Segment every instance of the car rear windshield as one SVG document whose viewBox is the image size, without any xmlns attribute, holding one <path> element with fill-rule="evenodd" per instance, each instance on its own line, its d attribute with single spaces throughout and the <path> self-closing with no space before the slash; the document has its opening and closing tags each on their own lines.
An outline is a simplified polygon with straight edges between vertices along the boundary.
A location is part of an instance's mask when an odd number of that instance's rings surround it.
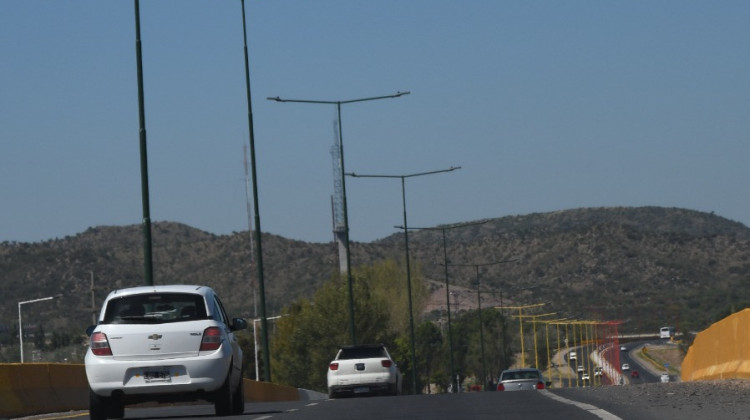
<svg viewBox="0 0 750 420">
<path fill-rule="evenodd" d="M 206 309 L 202 295 L 183 293 L 151 293 L 126 296 L 109 299 L 102 324 L 135 324 L 176 322 L 198 320 L 207 318 Z"/>
<path fill-rule="evenodd" d="M 384 347 L 355 347 L 343 348 L 340 353 L 338 357 L 339 360 L 346 359 L 356 359 L 375 358 L 388 357 Z"/>
<path fill-rule="evenodd" d="M 534 379 L 539 379 L 539 375 L 538 372 L 532 371 L 512 371 L 506 372 L 502 375 L 501 381 L 511 380 Z"/>
</svg>

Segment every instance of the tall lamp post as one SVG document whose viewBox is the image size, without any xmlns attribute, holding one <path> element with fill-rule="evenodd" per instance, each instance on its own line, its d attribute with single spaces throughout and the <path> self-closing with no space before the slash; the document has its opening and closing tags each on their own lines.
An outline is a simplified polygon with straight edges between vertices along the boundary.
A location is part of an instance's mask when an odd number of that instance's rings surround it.
<svg viewBox="0 0 750 420">
<path fill-rule="evenodd" d="M 51 296 L 49 297 L 41 298 L 32 300 L 22 301 L 18 302 L 19 331 L 20 355 L 20 363 L 24 363 L 23 340 L 22 315 L 21 314 L 21 306 L 25 304 L 33 303 L 37 302 L 51 300 L 55 297 Z"/>
<path fill-rule="evenodd" d="M 266 98 L 270 101 L 282 102 L 336 105 L 337 109 L 339 142 L 338 140 L 340 167 L 340 177 L 342 189 L 343 212 L 344 224 L 344 241 L 347 279 L 348 287 L 350 336 L 352 345 L 356 344 L 355 322 L 353 292 L 353 281 L 351 271 L 351 265 L 349 235 L 348 210 L 346 194 L 345 173 L 343 143 L 341 113 L 341 105 L 346 104 L 398 97 L 410 94 L 409 91 L 402 92 L 398 91 L 396 94 L 339 101 L 323 100 L 287 99 L 280 98 L 279 96 Z"/>
<path fill-rule="evenodd" d="M 135 16 L 137 83 L 138 87 L 139 131 L 140 158 L 141 178 L 142 204 L 142 211 L 143 219 L 142 223 L 144 254 L 144 274 L 145 282 L 147 286 L 153 285 L 152 239 L 151 231 L 150 207 L 148 174 L 147 141 L 145 123 L 144 89 L 142 63 L 142 55 L 140 31 L 140 17 L 139 0 L 134 0 Z"/>
<path fill-rule="evenodd" d="M 449 341 L 450 367 L 451 377 L 451 381 L 454 386 L 454 392 L 458 392 L 459 386 L 459 382 L 456 376 L 455 371 L 453 340 L 452 334 L 451 323 L 450 297 L 452 293 L 450 292 L 449 285 L 448 266 L 449 262 L 447 254 L 447 249 L 446 230 L 483 224 L 487 222 L 486 220 L 478 222 L 456 224 L 436 227 L 411 227 L 412 230 L 440 230 L 442 234 L 443 254 L 443 260 L 446 295 L 448 333 Z M 404 229 L 404 226 L 394 226 L 397 228 Z"/>
<path fill-rule="evenodd" d="M 243 30 L 244 58 L 246 94 L 248 113 L 248 127 L 251 164 L 253 197 L 255 229 L 253 233 L 253 238 L 255 242 L 255 253 L 259 294 L 260 294 L 260 303 L 262 335 L 262 344 L 264 355 L 264 377 L 266 381 L 271 382 L 270 350 L 269 345 L 265 295 L 265 287 L 261 229 L 258 194 L 257 173 L 253 116 L 252 107 L 250 78 L 249 67 L 249 57 L 247 43 L 246 17 L 244 0 L 241 3 Z"/>
<path fill-rule="evenodd" d="M 461 168 L 453 166 L 447 169 L 425 172 L 402 175 L 365 175 L 353 173 L 346 173 L 345 175 L 362 178 L 396 178 L 401 179 L 403 212 L 403 228 L 405 236 L 405 250 L 406 260 L 407 282 L 408 305 L 410 328 L 411 355 L 412 373 L 412 393 L 417 395 L 415 341 L 414 322 L 413 318 L 412 299 L 409 253 L 408 230 L 405 194 L 405 179 L 414 177 L 434 174 L 454 171 Z"/>
</svg>

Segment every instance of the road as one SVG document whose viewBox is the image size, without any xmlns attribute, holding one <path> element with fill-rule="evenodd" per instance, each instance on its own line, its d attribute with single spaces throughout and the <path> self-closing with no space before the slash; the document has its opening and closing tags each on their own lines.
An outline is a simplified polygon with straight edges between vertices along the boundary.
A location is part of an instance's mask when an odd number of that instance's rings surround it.
<svg viewBox="0 0 750 420">
<path fill-rule="evenodd" d="M 563 400 L 550 398 L 555 395 L 548 391 L 528 391 L 526 392 L 483 392 L 390 397 L 370 397 L 298 402 L 246 404 L 246 411 L 244 415 L 231 417 L 231 419 L 274 420 L 292 419 L 297 420 L 349 420 L 354 418 L 364 420 L 377 419 L 382 420 L 395 419 L 424 420 L 447 419 L 496 419 L 500 417 L 510 419 L 552 419 L 587 420 L 604 418 Z M 126 408 L 125 419 L 161 419 L 166 420 L 193 419 L 214 419 L 213 407 L 209 405 L 175 406 L 151 408 Z M 614 420 L 618 417 L 603 417 Z"/>
<path fill-rule="evenodd" d="M 714 420 L 747 419 L 750 412 L 750 381 L 730 380 L 728 381 L 653 383 L 628 385 L 557 389 L 546 391 L 465 393 L 390 397 L 373 397 L 312 401 L 275 403 L 247 403 L 245 414 L 222 419 L 262 420 L 377 419 L 381 420 L 424 419 L 535 419 L 678 420 Z M 197 419 L 215 419 L 212 405 L 184 405 L 152 408 L 126 408 L 125 419 L 158 419 L 162 420 Z M 88 419 L 88 413 L 84 411 L 75 413 L 62 413 L 56 416 L 34 416 L 34 420 L 60 419 Z"/>
<path fill-rule="evenodd" d="M 729 382 L 722 385 L 714 383 L 675 383 L 665 384 L 648 384 L 560 389 L 548 391 L 486 392 L 388 397 L 373 397 L 282 403 L 248 403 L 244 415 L 222 418 L 236 420 L 341 420 L 345 419 L 378 420 L 427 420 L 446 419 L 467 420 L 502 419 L 631 420 L 714 420 L 747 419 L 750 406 L 747 395 L 750 390 L 747 383 Z M 151 408 L 126 408 L 125 419 L 195 420 L 200 419 L 215 419 L 212 405 L 185 405 Z M 65 413 L 56 419 L 87 419 L 87 412 L 77 414 Z M 38 420 L 55 418 L 47 416 L 34 418 Z"/>
</svg>

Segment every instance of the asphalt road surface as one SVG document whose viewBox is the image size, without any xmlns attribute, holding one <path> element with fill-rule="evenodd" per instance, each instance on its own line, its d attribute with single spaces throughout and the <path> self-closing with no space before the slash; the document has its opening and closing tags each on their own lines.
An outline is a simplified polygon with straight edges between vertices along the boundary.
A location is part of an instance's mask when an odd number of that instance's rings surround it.
<svg viewBox="0 0 750 420">
<path fill-rule="evenodd" d="M 584 388 L 569 388 L 544 391 L 508 392 L 484 392 L 411 396 L 348 398 L 344 399 L 274 403 L 247 403 L 245 414 L 222 419 L 282 420 L 327 420 L 348 419 L 377 420 L 494 419 L 558 419 L 581 420 L 588 419 L 679 420 L 729 420 L 750 418 L 750 382 L 737 380 L 690 383 L 682 382 L 640 384 Z M 164 420 L 195 419 L 215 419 L 212 405 L 184 405 L 150 408 L 126 408 L 125 419 L 157 419 Z M 87 411 L 35 417 L 35 419 L 88 419 Z"/>
</svg>

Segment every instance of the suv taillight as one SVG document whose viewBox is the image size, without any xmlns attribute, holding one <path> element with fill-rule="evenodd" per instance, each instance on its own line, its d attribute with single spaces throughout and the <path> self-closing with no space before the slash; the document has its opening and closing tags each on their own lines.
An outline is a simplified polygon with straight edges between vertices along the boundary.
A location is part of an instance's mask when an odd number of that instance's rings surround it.
<svg viewBox="0 0 750 420">
<path fill-rule="evenodd" d="M 111 356 L 112 353 L 106 334 L 100 332 L 96 332 L 91 335 L 90 343 L 90 347 L 93 354 L 97 356 Z"/>
<path fill-rule="evenodd" d="M 381 363 L 382 367 L 386 368 L 390 368 L 392 366 L 392 362 L 391 360 L 385 359 L 386 360 L 381 360 Z"/>
<path fill-rule="evenodd" d="M 339 363 L 337 363 L 333 362 L 335 363 L 330 363 L 329 368 L 329 369 L 334 371 L 338 370 L 339 366 Z"/>
<path fill-rule="evenodd" d="M 222 336 L 221 329 L 217 327 L 209 327 L 204 330 L 202 339 L 199 351 L 214 351 L 220 348 L 223 339 Z"/>
<path fill-rule="evenodd" d="M 497 391 L 504 391 L 505 389 L 504 385 L 501 383 L 500 382 L 497 386 Z"/>
<path fill-rule="evenodd" d="M 536 389 L 539 389 L 540 390 L 545 388 L 545 386 L 544 382 L 541 382 L 541 381 L 536 384 Z"/>
</svg>

